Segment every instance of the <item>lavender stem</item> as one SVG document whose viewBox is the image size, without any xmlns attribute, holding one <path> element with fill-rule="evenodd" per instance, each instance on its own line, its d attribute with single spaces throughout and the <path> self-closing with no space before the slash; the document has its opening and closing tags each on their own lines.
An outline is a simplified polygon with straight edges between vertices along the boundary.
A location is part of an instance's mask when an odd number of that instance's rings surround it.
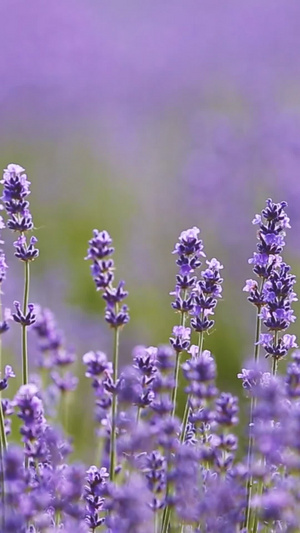
<svg viewBox="0 0 300 533">
<path fill-rule="evenodd" d="M 172 417 L 174 417 L 176 412 L 177 395 L 179 386 L 179 373 L 181 357 L 182 352 L 179 352 L 176 357 L 175 367 L 174 372 L 174 382 L 175 384 L 172 393 L 172 402 L 173 406 L 172 411 Z M 181 314 L 180 326 L 185 326 L 186 318 L 186 312 L 183 311 Z M 183 296 L 183 300 L 184 298 L 185 300 L 187 291 L 185 289 Z"/>
<path fill-rule="evenodd" d="M 24 385 L 28 383 L 28 361 L 27 338 L 27 326 L 23 324 L 22 327 L 22 361 L 23 383 Z M 25 274 L 24 285 L 23 308 L 23 313 L 25 317 L 27 313 L 29 294 L 30 272 L 29 261 L 25 261 Z"/>
<path fill-rule="evenodd" d="M 272 366 L 272 375 L 276 377 L 278 364 L 278 359 L 275 357 L 273 357 Z M 258 525 L 258 514 L 256 511 L 254 515 L 253 526 L 253 533 L 257 533 Z M 264 484 L 260 479 L 259 481 L 257 491 L 257 495 L 262 495 L 264 490 Z M 276 330 L 274 337 L 274 344 L 276 345 L 278 341 L 278 333 Z M 263 459 L 263 462 L 265 462 L 265 459 Z"/>
<path fill-rule="evenodd" d="M 112 423 L 111 428 L 110 463 L 110 480 L 114 481 L 115 468 L 116 460 L 116 426 L 117 404 L 117 400 L 116 389 L 113 394 L 112 403 Z M 118 374 L 118 368 L 119 346 L 119 328 L 116 326 L 114 329 L 114 335 L 113 358 L 113 377 L 114 385 L 116 385 Z M 116 311 L 117 314 L 117 308 Z"/>
<path fill-rule="evenodd" d="M 252 467 L 253 457 L 253 446 L 254 442 L 253 431 L 253 425 L 254 411 L 256 403 L 256 398 L 252 396 L 251 399 L 250 409 L 249 436 L 248 448 L 247 459 L 248 472 L 250 472 Z M 251 502 L 253 483 L 253 477 L 250 473 L 247 484 L 247 501 L 245 514 L 244 527 L 248 532 L 251 519 Z M 256 328 L 255 336 L 254 359 L 255 363 L 257 363 L 259 359 L 260 346 L 258 343 L 260 336 L 261 328 L 260 307 L 261 306 L 257 307 Z M 261 291 L 263 287 L 263 283 L 261 289 Z"/>
<path fill-rule="evenodd" d="M 4 462 L 4 454 L 7 448 L 7 441 L 6 437 L 5 428 L 4 414 L 2 404 L 2 391 L 0 391 L 0 458 L 1 480 L 2 489 L 1 492 L 1 496 L 3 512 L 2 517 L 2 528 L 5 529 L 5 483 Z M 2 340 L 0 335 L 0 370 L 2 367 Z M 2 301 L 0 296 L 0 321 L 2 318 Z"/>
<path fill-rule="evenodd" d="M 186 430 L 189 414 L 190 409 L 189 405 L 190 395 L 188 395 L 186 401 L 184 413 L 182 421 L 182 429 L 181 431 L 180 442 L 183 443 L 185 439 Z M 199 352 L 199 356 L 201 356 L 203 349 L 204 333 L 203 331 L 199 333 L 198 342 Z"/>
</svg>

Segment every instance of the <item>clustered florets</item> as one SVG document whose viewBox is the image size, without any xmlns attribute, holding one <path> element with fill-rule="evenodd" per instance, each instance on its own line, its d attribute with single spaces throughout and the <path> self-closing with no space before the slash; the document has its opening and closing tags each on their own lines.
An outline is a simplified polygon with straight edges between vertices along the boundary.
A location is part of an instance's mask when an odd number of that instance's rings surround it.
<svg viewBox="0 0 300 533">
<path fill-rule="evenodd" d="M 114 328 L 119 328 L 126 324 L 129 320 L 129 315 L 127 305 L 118 305 L 127 297 L 128 292 L 123 289 L 125 282 L 121 280 L 116 288 L 113 286 L 114 276 L 114 262 L 111 256 L 114 252 L 111 238 L 107 231 L 99 232 L 96 228 L 93 232 L 93 237 L 89 242 L 88 254 L 85 259 L 92 260 L 91 271 L 97 290 L 102 292 L 103 298 L 106 302 L 105 320 Z"/>
<path fill-rule="evenodd" d="M 35 237 L 31 237 L 28 245 L 25 234 L 34 228 L 33 220 L 29 208 L 29 204 L 27 197 L 30 193 L 30 184 L 25 173 L 25 169 L 19 165 L 11 164 L 4 171 L 2 183 L 3 185 L 3 193 L 2 200 L 6 211 L 9 217 L 7 223 L 7 227 L 12 230 L 21 234 L 14 244 L 16 250 L 15 254 L 21 261 L 32 261 L 37 257 L 39 252 L 35 247 L 37 240 Z"/>
<path fill-rule="evenodd" d="M 251 279 L 247 280 L 244 290 L 250 293 L 248 300 L 260 309 L 260 317 L 268 332 L 261 334 L 258 342 L 264 347 L 267 357 L 271 356 L 277 360 L 285 356 L 290 348 L 297 348 L 296 335 L 283 334 L 280 338 L 280 333 L 285 331 L 295 319 L 292 308 L 292 303 L 298 299 L 293 289 L 296 279 L 290 272 L 290 267 L 284 263 L 281 254 L 285 245 L 286 228 L 290 228 L 289 219 L 284 210 L 287 204 L 283 202 L 276 204 L 268 198 L 266 208 L 254 218 L 253 223 L 259 225 L 257 251 L 249 261 L 253 266 L 253 271 L 260 279 L 260 286 L 257 281 Z"/>
</svg>

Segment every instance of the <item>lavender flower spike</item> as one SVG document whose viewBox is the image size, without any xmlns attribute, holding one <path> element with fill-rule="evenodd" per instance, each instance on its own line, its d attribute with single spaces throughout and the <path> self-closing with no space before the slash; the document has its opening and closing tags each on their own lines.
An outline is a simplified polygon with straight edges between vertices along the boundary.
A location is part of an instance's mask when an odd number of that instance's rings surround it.
<svg viewBox="0 0 300 533">
<path fill-rule="evenodd" d="M 114 261 L 111 256 L 113 255 L 114 251 L 111 238 L 107 231 L 99 231 L 95 229 L 93 232 L 93 237 L 89 242 L 88 255 L 84 258 L 92 261 L 91 271 L 96 285 L 97 290 L 101 291 L 103 299 L 106 301 L 105 320 L 114 331 L 113 360 L 112 391 L 113 391 L 112 402 L 110 456 L 110 480 L 114 481 L 116 457 L 116 427 L 117 405 L 117 397 L 116 393 L 118 373 L 119 343 L 120 330 L 129 320 L 129 314 L 127 305 L 121 303 L 127 297 L 128 293 L 124 288 L 124 281 L 120 281 L 116 287 L 113 286 L 114 276 Z"/>
<path fill-rule="evenodd" d="M 295 338 L 291 339 L 285 336 L 279 337 L 280 331 L 285 331 L 294 318 L 290 304 L 297 298 L 292 288 L 296 278 L 290 274 L 290 267 L 284 263 L 281 256 L 285 243 L 286 229 L 290 228 L 289 219 L 284 210 L 288 203 L 284 202 L 276 204 L 269 198 L 261 214 L 254 217 L 253 224 L 260 226 L 257 235 L 258 240 L 257 250 L 249 261 L 253 266 L 253 271 L 260 280 L 259 284 L 254 280 L 247 280 L 244 290 L 249 292 L 248 300 L 256 306 L 256 328 L 254 346 L 254 361 L 257 362 L 259 357 L 259 348 L 261 344 L 267 353 L 266 357 L 273 356 L 273 373 L 276 373 L 278 360 L 286 355 L 289 346 L 296 346 Z M 248 531 L 254 513 L 254 522 L 257 518 L 255 512 L 251 510 L 252 487 L 253 481 L 250 471 L 252 470 L 253 424 L 255 398 L 252 396 L 250 411 L 250 431 L 248 447 L 248 464 L 249 476 L 247 484 L 247 501 L 244 526 Z M 267 329 L 268 333 L 261 333 L 261 327 L 262 321 Z"/>
<path fill-rule="evenodd" d="M 19 165 L 9 164 L 7 168 L 4 171 L 3 178 L 1 182 L 3 185 L 3 194 L 2 199 L 7 213 L 10 217 L 7 223 L 7 228 L 23 233 L 29 230 L 33 229 L 33 225 L 32 216 L 29 210 L 29 203 L 26 199 L 30 192 L 29 188 L 30 184 L 25 173 L 25 169 Z"/>
<path fill-rule="evenodd" d="M 0 375 L 0 392 L 4 390 L 8 387 L 8 380 L 13 377 L 15 377 L 15 374 L 11 366 L 6 364 L 4 372 L 4 376 L 5 377 L 1 378 L 1 372 Z"/>
<path fill-rule="evenodd" d="M 27 330 L 26 328 L 31 320 L 30 313 L 30 306 L 28 306 L 29 290 L 29 263 L 39 256 L 39 252 L 35 245 L 37 241 L 36 237 L 31 237 L 29 244 L 27 242 L 26 233 L 34 228 L 32 217 L 29 207 L 29 203 L 27 199 L 30 193 L 30 182 L 27 178 L 24 168 L 16 164 L 9 164 L 4 171 L 1 182 L 3 185 L 3 192 L 2 199 L 8 216 L 7 227 L 12 230 L 20 234 L 18 239 L 14 242 L 15 252 L 15 256 L 24 263 L 24 286 L 23 313 L 17 308 L 14 319 L 22 325 L 22 356 L 23 384 L 28 383 L 28 365 L 27 342 Z"/>
</svg>

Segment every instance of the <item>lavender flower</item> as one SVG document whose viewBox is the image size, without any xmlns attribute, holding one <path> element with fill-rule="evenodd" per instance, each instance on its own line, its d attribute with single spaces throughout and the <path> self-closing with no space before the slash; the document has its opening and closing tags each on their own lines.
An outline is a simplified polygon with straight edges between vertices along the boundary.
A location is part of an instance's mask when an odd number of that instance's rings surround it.
<svg viewBox="0 0 300 533">
<path fill-rule="evenodd" d="M 115 473 L 116 447 L 116 428 L 117 406 L 117 398 L 116 394 L 117 388 L 118 368 L 119 346 L 119 338 L 120 330 L 129 320 L 129 314 L 127 305 L 120 306 L 120 303 L 127 297 L 128 293 L 124 289 L 124 281 L 120 281 L 117 287 L 113 287 L 114 275 L 114 261 L 110 256 L 113 254 L 112 239 L 106 231 L 99 232 L 98 230 L 94 230 L 93 237 L 89 242 L 88 254 L 85 258 L 93 261 L 91 269 L 92 273 L 97 289 L 102 291 L 102 297 L 106 301 L 105 320 L 114 331 L 113 368 L 113 375 L 108 378 L 111 382 L 109 392 L 112 392 L 112 409 L 110 455 L 110 477 L 113 481 Z"/>
<path fill-rule="evenodd" d="M 6 278 L 6 272 L 8 268 L 8 266 L 6 262 L 6 258 L 4 253 L 2 252 L 4 251 L 0 251 L 0 285 Z"/>
<path fill-rule="evenodd" d="M 32 312 L 33 308 L 32 304 L 28 305 L 29 291 L 29 263 L 39 256 L 39 252 L 35 245 L 37 241 L 36 237 L 31 237 L 28 245 L 25 234 L 34 228 L 32 217 L 29 208 L 29 203 L 27 198 L 30 193 L 29 188 L 30 184 L 25 173 L 25 169 L 19 165 L 14 164 L 10 164 L 4 171 L 2 183 L 3 185 L 3 194 L 2 199 L 9 218 L 7 222 L 7 227 L 12 230 L 20 233 L 19 238 L 14 242 L 15 250 L 15 255 L 23 262 L 25 267 L 23 308 L 21 313 L 20 303 L 15 302 L 16 310 L 13 317 L 22 327 L 22 356 L 23 378 L 23 384 L 28 384 L 28 365 L 27 342 L 27 334 L 26 327 L 34 322 L 35 318 Z"/>
<path fill-rule="evenodd" d="M 190 342 L 191 328 L 186 328 L 183 326 L 174 326 L 173 331 L 173 333 L 174 337 L 170 337 L 170 343 L 174 350 L 178 353 L 185 351 L 189 348 Z"/>
<path fill-rule="evenodd" d="M 273 335 L 269 333 L 265 334 L 261 334 L 258 344 L 262 345 L 266 352 L 266 357 L 271 355 L 276 361 L 286 356 L 288 351 L 293 348 L 297 348 L 298 346 L 296 342 L 296 336 L 287 334 L 284 335 L 276 341 Z"/>
<path fill-rule="evenodd" d="M 8 386 L 8 380 L 13 377 L 15 377 L 15 374 L 11 366 L 6 364 L 4 372 L 4 376 L 1 380 L 0 378 L 0 391 L 1 391 L 5 390 Z M 1 373 L 0 375 L 1 377 Z"/>
<path fill-rule="evenodd" d="M 39 254 L 39 250 L 34 246 L 37 242 L 37 238 L 33 236 L 30 239 L 29 244 L 27 244 L 26 237 L 22 233 L 14 243 L 15 251 L 15 256 L 22 261 L 26 262 L 28 261 L 32 261 L 37 258 Z"/>
<path fill-rule="evenodd" d="M 6 398 L 4 400 L 4 397 L 1 401 L 2 408 L 4 419 L 4 423 L 5 435 L 8 436 L 11 432 L 11 419 L 9 418 L 13 413 L 14 411 L 13 402 Z"/>
<path fill-rule="evenodd" d="M 214 326 L 214 321 L 208 317 L 212 315 L 217 304 L 217 299 L 221 297 L 222 291 L 222 285 L 223 280 L 220 275 L 220 271 L 224 267 L 214 257 L 211 261 L 207 261 L 208 268 L 201 273 L 202 279 L 198 281 L 193 290 L 194 301 L 194 305 L 192 313 L 193 317 L 191 321 L 191 325 L 195 331 L 201 334 L 206 331 L 208 331 Z"/>
<path fill-rule="evenodd" d="M 93 378 L 97 378 L 101 376 L 106 373 L 112 373 L 112 364 L 107 361 L 107 356 L 102 352 L 98 351 L 96 352 L 89 352 L 83 355 L 83 362 L 87 367 L 86 374 L 85 372 L 86 377 Z"/>
<path fill-rule="evenodd" d="M 216 401 L 216 422 L 221 425 L 228 426 L 236 425 L 238 423 L 238 419 L 237 415 L 238 411 L 238 398 L 233 396 L 229 393 L 222 393 Z"/>
<path fill-rule="evenodd" d="M 103 505 L 105 500 L 104 496 L 107 479 L 110 476 L 105 468 L 98 469 L 96 466 L 91 466 L 86 473 L 85 495 L 86 507 L 86 515 L 85 519 L 89 528 L 93 531 L 104 522 L 104 516 L 100 516 L 101 510 L 104 515 L 104 507 Z"/>
<path fill-rule="evenodd" d="M 36 304 L 35 308 L 36 316 L 36 321 L 33 326 L 33 329 L 36 333 L 40 341 L 39 346 L 40 349 L 46 356 L 47 352 L 57 351 L 63 346 L 64 340 L 62 332 L 58 329 L 54 315 L 49 308 L 42 308 Z M 40 366 L 44 366 L 42 360 L 39 363 Z"/>
<path fill-rule="evenodd" d="M 106 520 L 106 524 L 109 529 L 121 533 L 127 533 L 131 532 L 138 533 L 152 533 L 153 529 L 151 509 L 148 504 L 151 498 L 151 494 L 147 487 L 145 482 L 139 477 L 133 475 L 123 486 L 108 487 L 111 501 L 106 503 L 109 511 L 109 516 Z"/>
<path fill-rule="evenodd" d="M 9 164 L 3 175 L 1 182 L 3 185 L 3 194 L 2 199 L 9 218 L 7 222 L 7 227 L 12 230 L 20 233 L 19 237 L 14 243 L 16 257 L 25 262 L 32 261 L 38 257 L 39 252 L 35 245 L 37 241 L 36 237 L 31 237 L 28 245 L 24 234 L 34 228 L 32 217 L 29 208 L 29 204 L 27 197 L 30 193 L 30 184 L 25 173 L 25 169 L 19 165 L 13 164 Z"/>
<path fill-rule="evenodd" d="M 285 244 L 284 238 L 286 234 L 286 229 L 290 227 L 288 218 L 284 210 L 287 205 L 286 201 L 278 204 L 274 203 L 268 198 L 266 207 L 260 214 L 254 217 L 253 224 L 259 224 L 257 250 L 249 260 L 249 263 L 253 265 L 253 271 L 262 281 L 260 289 L 255 280 L 247 280 L 246 285 L 243 290 L 250 292 L 249 301 L 259 308 L 266 302 L 266 295 L 264 291 L 264 282 L 269 279 L 273 271 L 277 269 L 281 265 L 282 260 L 280 255 Z"/>
<path fill-rule="evenodd" d="M 34 304 L 28 304 L 28 307 L 26 311 L 26 314 L 21 312 L 21 306 L 20 302 L 16 301 L 14 303 L 16 310 L 16 312 L 12 314 L 14 321 L 20 324 L 25 327 L 31 326 L 35 322 L 36 318 L 35 313 L 35 308 Z"/>
<path fill-rule="evenodd" d="M 29 202 L 25 199 L 30 193 L 29 187 L 31 183 L 27 180 L 27 176 L 24 173 L 25 169 L 19 165 L 9 164 L 6 170 L 4 170 L 3 179 L 1 182 L 4 186 L 2 199 L 6 210 L 10 218 L 7 223 L 8 228 L 21 233 L 33 229 L 32 217 L 29 208 Z"/>
<path fill-rule="evenodd" d="M 166 479 L 166 465 L 164 456 L 160 452 L 155 450 L 148 454 L 143 459 L 143 463 L 142 470 L 144 474 L 147 481 L 147 485 L 152 494 L 152 500 L 150 504 L 151 509 L 156 512 L 162 508 L 164 501 L 164 495 Z"/>
<path fill-rule="evenodd" d="M 263 345 L 267 358 L 270 354 L 273 359 L 272 372 L 276 375 L 278 360 L 285 356 L 290 347 L 296 346 L 295 336 L 285 335 L 279 338 L 279 332 L 285 330 L 294 319 L 290 304 L 297 298 L 292 289 L 296 278 L 290 274 L 290 268 L 282 260 L 281 253 L 285 244 L 286 229 L 290 228 L 289 219 L 284 210 L 288 203 L 284 202 L 276 204 L 269 198 L 266 203 L 266 208 L 262 210 L 261 214 L 254 217 L 253 224 L 259 224 L 257 251 L 249 261 L 253 266 L 253 271 L 260 279 L 260 284 L 253 280 L 247 280 L 244 291 L 250 292 L 249 301 L 257 307 L 256 327 L 254 349 L 254 362 L 257 363 L 259 358 L 259 346 Z M 248 528 L 251 521 L 252 476 L 251 472 L 252 468 L 253 438 L 252 434 L 255 404 L 255 398 L 252 396 L 250 410 L 250 433 L 248 447 L 248 464 L 249 476 L 247 484 L 247 500 L 244 527 Z M 270 333 L 261 333 L 261 321 L 267 327 Z"/>
<path fill-rule="evenodd" d="M 182 232 L 177 243 L 176 244 L 173 253 L 179 255 L 175 262 L 179 268 L 179 273 L 176 278 L 176 283 L 175 292 L 170 293 L 176 297 L 172 305 L 175 310 L 185 314 L 192 309 L 193 296 L 191 292 L 196 282 L 196 276 L 192 275 L 196 269 L 201 266 L 201 262 L 199 258 L 202 256 L 205 257 L 202 240 L 197 237 L 200 231 L 196 226 L 192 228 Z"/>
<path fill-rule="evenodd" d="M 201 355 L 192 358 L 186 361 L 182 366 L 183 372 L 185 377 L 189 383 L 186 389 L 186 392 L 200 399 L 210 398 L 215 396 L 217 392 L 214 382 L 216 375 L 216 366 L 215 361 L 209 351 L 205 350 Z"/>
<path fill-rule="evenodd" d="M 69 391 L 73 391 L 77 388 L 78 382 L 78 378 L 71 373 L 73 372 L 66 372 L 63 376 L 61 375 L 57 372 L 51 372 L 51 377 L 53 381 L 59 390 L 63 393 Z"/>
<path fill-rule="evenodd" d="M 25 445 L 25 451 L 28 457 L 29 456 L 35 457 L 38 450 L 38 440 L 41 436 L 46 426 L 46 421 L 44 417 L 44 411 L 41 399 L 38 396 L 38 390 L 36 386 L 32 384 L 29 384 L 21 386 L 14 399 L 14 405 L 17 409 L 18 416 L 23 422 L 23 424 L 20 431 L 22 435 L 22 439 Z"/>
<path fill-rule="evenodd" d="M 142 388 L 139 399 L 138 405 L 139 409 L 144 408 L 151 404 L 155 396 L 153 389 L 153 385 L 157 371 L 157 354 L 158 350 L 156 347 L 152 347 L 146 348 L 142 346 L 139 346 L 134 349 L 133 356 L 133 367 L 139 372 L 140 376 L 140 383 Z M 138 419 L 139 417 L 139 411 L 138 412 Z"/>
</svg>

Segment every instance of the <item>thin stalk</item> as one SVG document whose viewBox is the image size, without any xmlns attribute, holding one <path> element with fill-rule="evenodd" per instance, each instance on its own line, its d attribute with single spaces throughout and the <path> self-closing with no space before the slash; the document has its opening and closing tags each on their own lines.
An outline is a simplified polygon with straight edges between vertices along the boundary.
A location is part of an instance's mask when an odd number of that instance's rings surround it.
<svg viewBox="0 0 300 533">
<path fill-rule="evenodd" d="M 172 417 L 175 417 L 177 399 L 177 395 L 179 383 L 179 373 L 181 357 L 181 352 L 177 353 L 175 366 L 174 373 L 174 382 L 175 384 L 172 393 L 172 405 L 173 403 L 172 412 Z M 170 507 L 167 505 L 164 510 L 162 520 L 162 533 L 166 533 L 168 529 L 170 518 Z M 186 313 L 182 311 L 181 316 L 180 325 L 184 327 L 186 320 Z M 168 496 L 170 487 L 167 482 L 166 493 L 166 497 Z M 184 292 L 183 299 L 185 299 L 186 295 L 186 289 Z"/>
<path fill-rule="evenodd" d="M 7 448 L 7 442 L 5 430 L 5 423 L 3 409 L 1 403 L 0 410 L 0 436 L 1 450 L 3 450 L 5 452 Z M 1 396 L 0 398 L 0 403 L 1 401 Z M 1 456 L 2 458 L 2 453 Z"/>
<path fill-rule="evenodd" d="M 5 425 L 4 414 L 2 406 L 2 391 L 0 391 L 0 436 L 1 452 L 6 451 L 7 447 L 7 442 L 5 430 Z M 0 334 L 0 373 L 2 370 L 2 338 Z M 0 293 L 0 322 L 2 319 L 2 309 L 1 290 Z M 2 457 L 2 452 L 1 454 L 1 459 Z"/>
<path fill-rule="evenodd" d="M 1 490 L 2 512 L 2 516 L 1 521 L 3 531 L 5 528 L 5 482 L 4 461 L 4 454 L 7 448 L 7 442 L 5 430 L 5 425 L 4 414 L 2 404 L 2 391 L 0 391 L 0 458 L 1 480 Z M 0 372 L 2 369 L 2 340 L 0 335 Z M 2 309 L 1 292 L 0 295 L 0 321 L 2 318 Z"/>
<path fill-rule="evenodd" d="M 174 417 L 176 412 L 177 395 L 179 386 L 179 372 L 182 352 L 177 353 L 177 354 L 174 372 L 174 381 L 175 385 L 172 392 L 172 405 L 173 403 L 172 412 L 172 417 Z"/>
<path fill-rule="evenodd" d="M 154 513 L 154 533 L 158 533 L 158 513 L 156 510 Z"/>
<path fill-rule="evenodd" d="M 180 438 L 180 442 L 183 443 L 185 439 L 185 437 L 187 425 L 189 414 L 190 409 L 189 404 L 189 399 L 190 395 L 188 395 L 183 416 L 182 422 L 182 426 Z"/>
<path fill-rule="evenodd" d="M 256 398 L 251 396 L 250 413 L 249 432 L 250 432 L 248 445 L 248 449 L 247 460 L 248 471 L 251 472 L 252 465 L 253 459 L 253 446 L 254 442 L 253 431 L 253 426 L 254 412 L 256 404 Z M 251 502 L 253 483 L 253 477 L 250 473 L 247 484 L 247 502 L 246 507 L 245 518 L 243 526 L 245 529 L 245 531 L 249 531 L 251 512 Z M 254 354 L 254 361 L 257 363 L 259 359 L 260 346 L 258 343 L 261 331 L 261 320 L 259 316 L 260 312 L 260 307 L 257 308 L 256 327 L 255 337 Z"/>
<path fill-rule="evenodd" d="M 178 352 L 176 358 L 174 373 L 174 382 L 175 384 L 172 393 L 172 402 L 173 406 L 172 411 L 172 417 L 176 416 L 175 415 L 176 410 L 177 396 L 179 385 L 179 373 L 181 358 L 182 352 Z M 185 327 L 186 319 L 186 312 L 182 311 L 181 315 L 180 326 L 181 326 Z M 186 289 L 183 294 L 183 300 L 185 300 L 187 292 Z"/>
<path fill-rule="evenodd" d="M 114 481 L 115 468 L 116 464 L 116 426 L 117 404 L 117 398 L 116 391 L 114 391 L 112 401 L 112 417 L 111 434 L 110 457 L 110 480 Z M 114 330 L 113 360 L 113 377 L 114 385 L 116 385 L 118 374 L 118 368 L 119 346 L 119 329 L 117 326 Z"/>
<path fill-rule="evenodd" d="M 4 462 L 4 448 L 2 444 L 2 442 L 0 442 L 0 459 L 1 479 L 0 477 L 1 485 L 1 497 L 2 511 L 1 522 L 2 530 L 6 529 L 5 528 L 5 483 Z"/>
<path fill-rule="evenodd" d="M 171 510 L 169 506 L 166 506 L 164 510 L 164 512 L 162 520 L 162 528 L 161 532 L 163 533 L 167 533 L 169 525 L 170 518 L 170 514 Z"/>
<path fill-rule="evenodd" d="M 272 367 L 272 375 L 275 376 L 277 375 L 278 365 L 278 358 L 274 357 L 273 356 Z"/>
<path fill-rule="evenodd" d="M 278 364 L 278 359 L 274 357 L 272 360 L 272 375 L 276 377 Z M 258 513 L 256 512 L 254 517 L 253 526 L 253 533 L 257 533 L 258 527 Z M 264 490 L 264 484 L 262 480 L 260 480 L 258 485 L 257 492 L 258 495 L 262 495 Z M 278 333 L 276 330 L 274 337 L 274 344 L 276 345 L 278 341 Z M 265 462 L 265 460 L 262 461 Z"/>
<path fill-rule="evenodd" d="M 185 438 L 186 431 L 189 414 L 190 409 L 189 404 L 190 395 L 189 394 L 186 401 L 184 413 L 182 421 L 182 426 L 180 438 L 180 442 L 183 443 Z M 204 336 L 204 333 L 203 331 L 199 333 L 198 341 L 199 353 L 199 357 L 202 353 L 203 349 Z"/>
<path fill-rule="evenodd" d="M 22 325 L 22 369 L 23 383 L 24 385 L 28 383 L 28 360 L 27 337 L 27 326 Z M 29 261 L 25 261 L 25 274 L 24 285 L 23 308 L 23 314 L 26 315 L 28 306 L 29 292 L 30 274 Z"/>
<path fill-rule="evenodd" d="M 198 340 L 198 344 L 199 350 L 198 355 L 200 356 L 202 355 L 203 347 L 204 337 L 204 333 L 202 330 L 199 334 Z"/>
</svg>

